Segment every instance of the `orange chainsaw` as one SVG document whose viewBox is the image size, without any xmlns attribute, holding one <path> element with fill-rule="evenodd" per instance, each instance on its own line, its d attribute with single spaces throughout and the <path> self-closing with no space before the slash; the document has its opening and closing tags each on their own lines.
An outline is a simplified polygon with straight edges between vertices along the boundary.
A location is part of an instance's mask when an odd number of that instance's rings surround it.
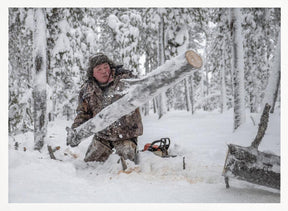
<svg viewBox="0 0 288 211">
<path fill-rule="evenodd" d="M 154 153 L 156 155 L 162 157 L 176 157 L 176 155 L 168 155 L 168 149 L 170 145 L 170 138 L 161 138 L 160 140 L 152 141 L 154 142 L 145 144 L 144 149 L 141 151 L 150 151 Z"/>
</svg>

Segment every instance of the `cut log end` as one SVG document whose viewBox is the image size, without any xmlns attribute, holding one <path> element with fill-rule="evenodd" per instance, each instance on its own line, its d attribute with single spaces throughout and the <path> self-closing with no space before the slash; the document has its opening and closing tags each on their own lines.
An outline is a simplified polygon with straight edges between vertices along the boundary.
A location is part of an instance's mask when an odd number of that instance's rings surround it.
<svg viewBox="0 0 288 211">
<path fill-rule="evenodd" d="M 186 52 L 185 55 L 186 58 L 188 63 L 191 65 L 195 68 L 200 69 L 202 66 L 203 62 L 201 58 L 198 54 L 191 50 L 190 50 Z"/>
</svg>

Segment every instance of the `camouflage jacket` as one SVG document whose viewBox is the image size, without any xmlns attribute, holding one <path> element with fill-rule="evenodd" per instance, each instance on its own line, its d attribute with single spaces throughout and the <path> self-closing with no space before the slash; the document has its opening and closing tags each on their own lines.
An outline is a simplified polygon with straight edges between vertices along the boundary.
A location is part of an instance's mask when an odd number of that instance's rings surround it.
<svg viewBox="0 0 288 211">
<path fill-rule="evenodd" d="M 94 78 L 89 80 L 85 82 L 81 89 L 79 94 L 78 99 L 77 115 L 71 128 L 75 128 L 80 125 L 96 115 L 104 108 L 121 98 L 124 95 L 121 93 L 124 89 L 124 82 L 120 81 L 122 79 L 130 78 L 130 75 L 126 73 L 114 77 L 114 80 L 107 87 L 103 88 L 100 87 Z M 143 134 L 143 127 L 140 112 L 138 107 L 135 111 L 121 118 L 105 129 L 101 131 L 96 134 L 99 138 L 106 140 L 112 141 L 125 140 L 137 137 Z"/>
</svg>

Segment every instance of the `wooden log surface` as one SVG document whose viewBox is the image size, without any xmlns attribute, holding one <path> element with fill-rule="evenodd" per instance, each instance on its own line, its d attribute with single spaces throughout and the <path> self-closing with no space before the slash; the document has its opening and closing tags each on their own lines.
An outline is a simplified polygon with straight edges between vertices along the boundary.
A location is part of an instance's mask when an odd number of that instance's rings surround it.
<svg viewBox="0 0 288 211">
<path fill-rule="evenodd" d="M 229 188 L 228 178 L 235 178 L 240 180 L 244 180 L 252 183 L 277 189 L 280 189 L 280 156 L 269 153 L 262 152 L 258 151 L 258 147 L 262 140 L 265 134 L 268 125 L 270 105 L 266 104 L 263 110 L 260 121 L 258 129 L 257 134 L 250 147 L 245 147 L 232 144 L 228 144 L 228 150 L 225 162 L 223 171 L 223 175 L 225 178 L 226 187 Z"/>
<path fill-rule="evenodd" d="M 230 144 L 229 143 L 227 157 L 225 163 L 223 172 L 223 176 L 230 177 L 260 185 L 269 187 L 277 189 L 280 189 L 280 156 L 274 155 L 269 153 L 261 152 L 256 149 L 252 147 L 246 147 Z"/>
</svg>

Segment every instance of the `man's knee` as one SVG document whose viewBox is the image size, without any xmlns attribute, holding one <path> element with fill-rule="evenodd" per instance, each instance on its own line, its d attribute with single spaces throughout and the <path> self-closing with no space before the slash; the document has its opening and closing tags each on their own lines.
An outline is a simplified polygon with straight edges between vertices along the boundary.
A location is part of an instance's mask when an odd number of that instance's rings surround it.
<svg viewBox="0 0 288 211">
<path fill-rule="evenodd" d="M 113 143 L 116 150 L 116 153 L 120 156 L 122 156 L 125 160 L 128 159 L 132 161 L 135 161 L 136 152 L 137 148 L 137 144 L 133 141 L 129 140 L 125 140 L 123 141 L 118 141 L 114 143 Z"/>
<path fill-rule="evenodd" d="M 89 146 L 84 159 L 85 162 L 98 161 L 102 162 L 106 161 L 112 152 L 113 152 L 111 148 L 107 145 L 99 141 L 100 140 L 93 139 L 90 145 Z"/>
</svg>

